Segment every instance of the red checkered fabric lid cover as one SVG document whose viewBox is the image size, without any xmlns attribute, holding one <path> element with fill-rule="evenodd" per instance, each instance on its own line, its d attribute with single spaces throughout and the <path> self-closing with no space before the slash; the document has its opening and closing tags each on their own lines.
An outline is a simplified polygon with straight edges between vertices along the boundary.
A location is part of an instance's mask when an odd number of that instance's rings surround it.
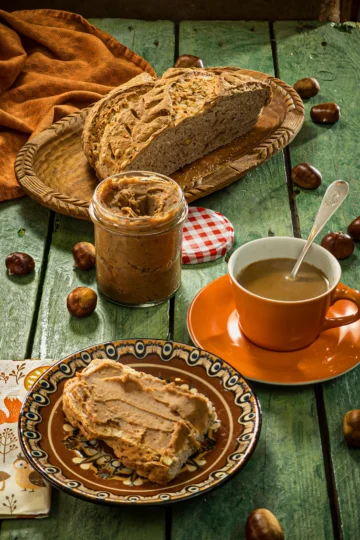
<svg viewBox="0 0 360 540">
<path fill-rule="evenodd" d="M 193 264 L 212 261 L 226 254 L 233 244 L 234 240 L 234 228 L 227 218 L 218 212 L 200 207 L 189 207 L 188 217 L 184 225 L 183 233 L 182 256 L 182 260 L 183 264 Z"/>
</svg>

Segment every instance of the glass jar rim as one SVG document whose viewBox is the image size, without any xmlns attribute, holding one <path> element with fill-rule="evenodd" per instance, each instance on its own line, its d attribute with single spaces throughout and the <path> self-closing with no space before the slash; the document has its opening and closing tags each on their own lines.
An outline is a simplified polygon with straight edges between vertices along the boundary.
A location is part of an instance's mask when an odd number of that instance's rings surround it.
<svg viewBox="0 0 360 540">
<path fill-rule="evenodd" d="M 95 189 L 89 209 L 92 221 L 98 221 L 105 228 L 123 234 L 129 225 L 138 225 L 138 229 L 133 231 L 131 234 L 160 234 L 165 230 L 169 230 L 179 222 L 185 218 L 187 214 L 187 203 L 185 199 L 184 193 L 179 184 L 172 179 L 162 174 L 149 171 L 126 171 L 109 176 L 101 181 Z M 169 220 L 159 219 L 153 219 L 149 224 L 149 216 L 136 216 L 138 217 L 125 216 L 109 211 L 107 207 L 99 200 L 98 194 L 105 182 L 114 179 L 130 179 L 136 177 L 145 182 L 154 178 L 174 185 L 180 193 L 180 198 L 178 204 L 173 210 L 173 214 Z M 154 226 L 160 228 L 154 232 Z M 118 223 L 113 223 L 115 218 Z M 100 209 L 100 212 L 95 211 Z M 151 228 L 151 231 L 146 230 Z"/>
</svg>

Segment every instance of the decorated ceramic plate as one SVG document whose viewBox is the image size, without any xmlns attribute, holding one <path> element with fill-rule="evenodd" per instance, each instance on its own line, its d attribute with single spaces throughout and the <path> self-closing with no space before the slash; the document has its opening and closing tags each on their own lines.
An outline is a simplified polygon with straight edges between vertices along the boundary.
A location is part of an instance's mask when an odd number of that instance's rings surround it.
<svg viewBox="0 0 360 540">
<path fill-rule="evenodd" d="M 73 495 L 90 501 L 114 504 L 132 504 L 155 505 L 171 503 L 205 493 L 226 481 L 243 467 L 252 453 L 259 437 L 261 422 L 261 413 L 258 401 L 248 385 L 237 371 L 218 357 L 200 349 L 174 342 L 144 339 L 110 342 L 94 346 L 73 354 L 54 365 L 40 377 L 25 399 L 20 416 L 19 429 L 22 448 L 29 461 L 52 485 Z M 86 367 L 93 359 L 106 357 L 129 365 L 133 368 L 190 389 L 195 388 L 213 401 L 217 414 L 217 419 L 209 429 L 201 450 L 187 461 L 178 477 L 165 486 L 159 486 L 139 476 L 132 470 L 125 467 L 115 456 L 111 449 L 98 440 L 86 440 L 67 420 L 62 409 L 62 395 L 65 382 Z"/>
</svg>

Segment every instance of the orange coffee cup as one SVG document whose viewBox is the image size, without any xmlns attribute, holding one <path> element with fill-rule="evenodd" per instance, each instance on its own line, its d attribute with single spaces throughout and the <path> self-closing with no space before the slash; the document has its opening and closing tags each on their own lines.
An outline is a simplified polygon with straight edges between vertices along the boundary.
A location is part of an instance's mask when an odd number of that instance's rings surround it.
<svg viewBox="0 0 360 540">
<path fill-rule="evenodd" d="M 268 299 L 257 295 L 247 290 L 237 282 L 236 277 L 241 270 L 250 264 L 259 260 L 275 258 L 290 258 L 297 259 L 303 248 L 305 240 L 289 237 L 269 237 L 262 239 L 255 240 L 243 245 L 234 252 L 229 260 L 228 267 L 235 303 L 238 313 L 241 330 L 248 339 L 257 345 L 266 349 L 277 351 L 291 351 L 303 348 L 314 342 L 321 332 L 333 328 L 353 323 L 360 318 L 360 293 L 353 289 L 344 288 L 340 283 L 341 273 L 341 268 L 339 263 L 332 254 L 320 246 L 313 243 L 305 259 L 307 262 L 319 268 L 326 276 L 329 282 L 329 290 L 317 297 L 299 301 L 283 301 Z M 326 314 L 330 306 L 339 300 L 348 300 L 356 304 L 357 312 L 342 317 L 328 318 Z"/>
</svg>

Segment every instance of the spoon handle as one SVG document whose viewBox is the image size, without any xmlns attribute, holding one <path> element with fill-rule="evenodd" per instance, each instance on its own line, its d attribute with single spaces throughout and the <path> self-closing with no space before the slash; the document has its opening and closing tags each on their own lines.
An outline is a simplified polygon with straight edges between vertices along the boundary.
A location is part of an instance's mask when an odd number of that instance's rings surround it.
<svg viewBox="0 0 360 540">
<path fill-rule="evenodd" d="M 315 219 L 315 221 L 310 233 L 307 241 L 290 275 L 290 279 L 295 279 L 298 271 L 305 257 L 308 250 L 316 237 L 347 196 L 349 189 L 348 183 L 342 180 L 337 180 L 328 187 L 326 191 Z"/>
</svg>

